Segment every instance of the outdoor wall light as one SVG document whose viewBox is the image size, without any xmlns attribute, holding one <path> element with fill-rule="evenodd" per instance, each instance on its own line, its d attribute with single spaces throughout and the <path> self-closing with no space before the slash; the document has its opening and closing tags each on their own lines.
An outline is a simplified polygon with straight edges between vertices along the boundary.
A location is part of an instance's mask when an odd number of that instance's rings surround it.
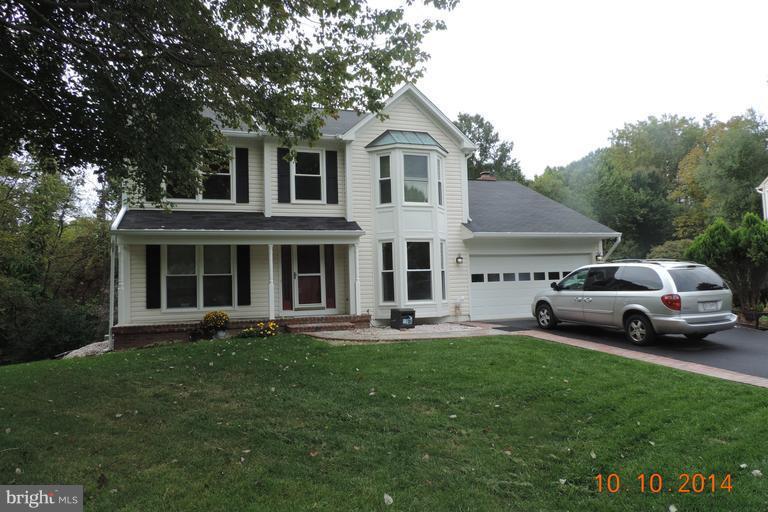
<svg viewBox="0 0 768 512">
<path fill-rule="evenodd" d="M 455 258 L 456 263 L 460 265 L 463 264 L 464 260 L 463 256 L 460 254 Z"/>
</svg>

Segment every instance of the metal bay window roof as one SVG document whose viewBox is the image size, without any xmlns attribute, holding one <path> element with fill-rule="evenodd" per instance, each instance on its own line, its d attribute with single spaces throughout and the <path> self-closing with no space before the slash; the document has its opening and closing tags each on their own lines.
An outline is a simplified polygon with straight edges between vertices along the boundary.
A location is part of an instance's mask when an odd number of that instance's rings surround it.
<svg viewBox="0 0 768 512">
<path fill-rule="evenodd" d="M 401 144 L 406 145 L 432 146 L 438 148 L 447 153 L 447 150 L 441 145 L 427 132 L 422 132 L 398 130 L 386 130 L 370 143 L 365 148 L 371 148 Z"/>
</svg>

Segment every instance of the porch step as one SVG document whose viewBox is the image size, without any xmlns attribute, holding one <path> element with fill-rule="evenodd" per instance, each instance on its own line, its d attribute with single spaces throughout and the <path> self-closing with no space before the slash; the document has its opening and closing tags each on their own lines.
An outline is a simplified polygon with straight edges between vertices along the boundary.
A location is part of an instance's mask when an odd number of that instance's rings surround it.
<svg viewBox="0 0 768 512">
<path fill-rule="evenodd" d="M 286 324 L 286 330 L 291 333 L 302 333 L 324 331 L 351 330 L 355 329 L 355 324 L 348 322 L 326 322 L 322 323 L 304 323 Z"/>
</svg>

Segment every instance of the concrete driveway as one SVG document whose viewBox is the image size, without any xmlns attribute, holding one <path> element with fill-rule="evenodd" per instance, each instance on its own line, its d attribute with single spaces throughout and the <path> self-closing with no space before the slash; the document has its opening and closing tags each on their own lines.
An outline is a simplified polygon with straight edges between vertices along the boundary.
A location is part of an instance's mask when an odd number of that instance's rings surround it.
<svg viewBox="0 0 768 512">
<path fill-rule="evenodd" d="M 768 331 L 758 331 L 750 328 L 738 327 L 708 336 L 703 342 L 692 342 L 681 336 L 660 336 L 653 346 L 637 347 L 626 341 L 622 332 L 587 326 L 562 324 L 552 332 L 567 337 L 589 341 L 610 346 L 668 357 L 682 361 L 691 362 L 760 377 L 768 378 Z M 538 330 L 535 320 L 531 319 L 497 320 L 487 322 L 498 326 L 497 329 L 511 332 L 526 330 Z"/>
</svg>

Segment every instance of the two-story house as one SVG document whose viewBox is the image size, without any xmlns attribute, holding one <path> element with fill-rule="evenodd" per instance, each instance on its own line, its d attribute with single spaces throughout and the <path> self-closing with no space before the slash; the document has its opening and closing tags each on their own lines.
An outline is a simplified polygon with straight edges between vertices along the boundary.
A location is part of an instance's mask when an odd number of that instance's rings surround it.
<svg viewBox="0 0 768 512">
<path fill-rule="evenodd" d="M 386 119 L 346 111 L 325 123 L 320 140 L 295 147 L 295 160 L 285 159 L 290 150 L 269 134 L 231 129 L 222 130 L 232 147 L 232 159 L 206 180 L 202 192 L 193 196 L 168 190 L 175 206 L 170 213 L 156 208 L 122 208 L 111 227 L 118 255 L 117 316 L 114 329 L 118 347 L 164 337 L 180 337 L 209 310 L 225 310 L 236 326 L 256 320 L 310 318 L 312 323 L 351 322 L 359 324 L 388 319 L 393 307 L 415 308 L 417 319 L 482 319 L 529 315 L 531 295 L 574 268 L 593 261 L 602 251 L 602 241 L 619 234 L 514 182 L 467 181 L 467 160 L 476 147 L 415 85 L 405 85 L 386 102 Z"/>
</svg>

